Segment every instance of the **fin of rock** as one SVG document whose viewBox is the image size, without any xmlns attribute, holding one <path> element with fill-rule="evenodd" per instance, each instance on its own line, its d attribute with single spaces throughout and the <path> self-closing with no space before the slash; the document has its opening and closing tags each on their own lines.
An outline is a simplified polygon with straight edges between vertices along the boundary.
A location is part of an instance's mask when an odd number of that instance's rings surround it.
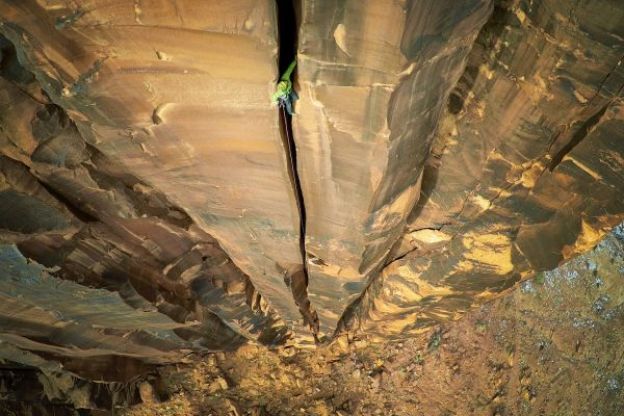
<svg viewBox="0 0 624 416">
<path fill-rule="evenodd" d="M 419 180 L 449 94 L 463 72 L 467 56 L 477 35 L 491 13 L 493 3 L 488 0 L 470 0 L 459 3 L 451 0 L 434 0 L 399 2 L 391 0 L 364 2 L 354 0 L 321 2 L 303 0 L 298 51 L 298 80 L 300 97 L 293 120 L 294 136 L 298 151 L 298 167 L 307 214 L 306 233 L 307 266 L 309 271 L 309 299 L 318 312 L 322 330 L 333 332 L 346 306 L 359 296 L 369 282 L 379 271 L 392 247 L 403 232 L 407 218 L 420 194 Z"/>
</svg>

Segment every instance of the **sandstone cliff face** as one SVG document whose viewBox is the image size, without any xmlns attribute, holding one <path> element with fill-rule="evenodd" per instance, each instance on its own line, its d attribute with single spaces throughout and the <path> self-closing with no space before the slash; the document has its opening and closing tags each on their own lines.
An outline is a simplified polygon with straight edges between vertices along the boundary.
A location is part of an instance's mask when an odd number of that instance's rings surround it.
<svg viewBox="0 0 624 416">
<path fill-rule="evenodd" d="M 425 172 L 423 198 L 412 213 L 407 232 L 394 255 L 400 259 L 388 264 L 363 298 L 354 316 L 369 331 L 384 336 L 404 336 L 436 321 L 457 318 L 465 311 L 539 271 L 552 269 L 565 260 L 594 246 L 607 230 L 622 221 L 622 139 L 624 132 L 622 98 L 624 83 L 623 51 L 624 10 L 620 2 L 530 2 L 515 1 L 499 4 L 494 16 L 482 32 L 473 49 L 466 72 L 457 87 L 449 116 Z M 597 20 L 595 10 L 605 10 L 609 17 Z"/>
<path fill-rule="evenodd" d="M 491 1 L 471 0 L 458 5 L 454 1 L 433 1 L 421 2 L 370 1 L 303 2 L 298 51 L 300 98 L 293 122 L 306 215 L 306 244 L 310 301 L 318 310 L 323 330 L 332 332 L 346 305 L 353 301 L 379 271 L 393 244 L 403 231 L 407 216 L 419 196 L 423 166 L 449 93 L 464 69 L 465 59 L 475 38 L 491 11 Z"/>
<path fill-rule="evenodd" d="M 623 108 L 624 4 L 617 0 L 565 1 L 484 0 L 454 1 L 295 1 L 297 26 L 291 34 L 280 10 L 285 3 L 266 0 L 208 1 L 189 0 L 67 1 L 4 0 L 0 2 L 0 263 L 9 272 L 0 277 L 2 356 L 8 360 L 41 367 L 77 357 L 68 368 L 76 375 L 88 378 L 97 373 L 88 360 L 97 354 L 100 367 L 127 358 L 138 364 L 180 361 L 187 350 L 222 350 L 248 342 L 308 344 L 337 330 L 361 331 L 383 338 L 407 337 L 436 322 L 455 318 L 539 271 L 548 269 L 588 249 L 624 217 L 624 112 Z M 270 100 L 278 75 L 278 59 L 288 39 L 297 38 L 296 115 L 281 120 Z"/>
<path fill-rule="evenodd" d="M 42 6 L 33 2 L 6 4 L 4 35 L 15 44 L 27 68 L 44 88 L 50 99 L 65 108 L 85 139 L 105 155 L 119 162 L 128 172 L 147 181 L 188 214 L 197 225 L 217 238 L 236 264 L 255 280 L 254 285 L 274 298 L 271 303 L 289 322 L 298 319 L 299 314 L 284 282 L 284 271 L 302 263 L 298 246 L 299 220 L 286 166 L 286 157 L 280 136 L 276 112 L 266 98 L 271 91 L 277 70 L 275 3 L 268 1 L 245 1 L 221 5 L 217 2 L 185 2 L 173 8 L 169 2 L 118 3 L 99 1 L 83 4 L 78 8 L 58 4 Z M 245 118 L 254 120 L 252 129 L 245 122 Z"/>
</svg>

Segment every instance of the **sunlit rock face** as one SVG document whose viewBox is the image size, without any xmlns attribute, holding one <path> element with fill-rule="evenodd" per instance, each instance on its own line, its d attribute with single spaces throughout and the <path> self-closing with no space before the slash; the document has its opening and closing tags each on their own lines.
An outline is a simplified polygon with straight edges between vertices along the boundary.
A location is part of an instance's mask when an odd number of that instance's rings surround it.
<svg viewBox="0 0 624 416">
<path fill-rule="evenodd" d="M 624 110 L 621 103 L 624 85 L 624 3 L 618 0 L 318 1 L 295 1 L 292 16 L 282 13 L 285 1 L 93 0 L 83 2 L 0 0 L 0 242 L 2 267 L 11 271 L 0 276 L 2 359 L 41 367 L 71 360 L 74 375 L 88 378 L 117 360 L 133 359 L 129 374 L 109 374 L 109 379 L 125 379 L 145 370 L 144 365 L 182 360 L 185 350 L 228 350 L 247 342 L 308 344 L 342 330 L 359 331 L 382 338 L 406 337 L 441 320 L 453 319 L 538 272 L 549 269 L 588 249 L 624 217 Z M 298 64 L 294 81 L 298 95 L 289 138 L 270 97 L 278 79 L 278 57 L 294 38 Z M 98 367 L 88 362 L 96 354 Z"/>
<path fill-rule="evenodd" d="M 366 331 L 383 336 L 405 336 L 436 321 L 457 318 L 466 310 L 496 295 L 537 271 L 548 270 L 595 245 L 605 232 L 622 220 L 624 109 L 622 102 L 624 83 L 624 23 L 624 4 L 614 1 L 577 2 L 547 1 L 537 2 L 510 1 L 498 3 L 494 14 L 480 35 L 471 53 L 466 71 L 450 99 L 450 112 L 444 122 L 423 179 L 423 195 L 412 213 L 405 235 L 395 249 L 394 257 L 402 259 L 389 263 L 367 292 L 353 317 L 361 322 Z"/>
<path fill-rule="evenodd" d="M 300 99 L 293 122 L 306 214 L 306 246 L 309 276 L 308 292 L 312 304 L 318 311 L 321 327 L 327 331 L 333 330 L 345 307 L 358 296 L 381 267 L 391 248 L 404 229 L 407 216 L 420 194 L 420 179 L 438 123 L 449 93 L 463 72 L 466 57 L 478 32 L 490 14 L 492 5 L 489 0 L 451 1 L 398 2 L 390 1 L 304 1 L 302 5 L 298 55 Z"/>
</svg>

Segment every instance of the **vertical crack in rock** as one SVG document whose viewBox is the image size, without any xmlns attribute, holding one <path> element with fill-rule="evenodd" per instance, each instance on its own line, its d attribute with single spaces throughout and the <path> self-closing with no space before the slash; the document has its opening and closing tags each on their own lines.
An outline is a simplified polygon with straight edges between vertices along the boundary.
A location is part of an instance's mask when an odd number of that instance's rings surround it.
<svg viewBox="0 0 624 416">
<path fill-rule="evenodd" d="M 292 115 L 287 112 L 285 107 L 281 106 L 278 108 L 279 114 L 280 129 L 287 156 L 289 174 L 299 213 L 300 227 L 299 247 L 301 254 L 302 263 L 300 268 L 290 273 L 288 283 L 296 303 L 307 324 L 311 329 L 317 342 L 318 340 L 319 324 L 317 315 L 309 301 L 307 290 L 309 279 L 306 246 L 306 208 L 297 166 L 297 150 L 292 127 Z M 295 6 L 295 0 L 276 0 L 278 16 L 279 46 L 279 71 L 281 75 L 296 57 L 298 28 Z M 291 78 L 293 82 L 297 71 L 296 66 Z"/>
</svg>

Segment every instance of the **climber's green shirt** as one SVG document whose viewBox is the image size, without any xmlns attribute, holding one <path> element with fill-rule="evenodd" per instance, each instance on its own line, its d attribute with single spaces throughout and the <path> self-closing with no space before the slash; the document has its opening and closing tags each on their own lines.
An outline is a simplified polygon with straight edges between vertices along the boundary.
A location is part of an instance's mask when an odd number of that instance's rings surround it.
<svg viewBox="0 0 624 416">
<path fill-rule="evenodd" d="M 291 77 L 293 71 L 296 65 L 296 58 L 289 66 L 286 71 L 282 75 L 278 84 L 275 92 L 272 96 L 272 102 L 281 106 L 285 107 L 289 114 L 292 114 L 292 102 L 298 98 L 297 94 L 293 91 Z"/>
</svg>

